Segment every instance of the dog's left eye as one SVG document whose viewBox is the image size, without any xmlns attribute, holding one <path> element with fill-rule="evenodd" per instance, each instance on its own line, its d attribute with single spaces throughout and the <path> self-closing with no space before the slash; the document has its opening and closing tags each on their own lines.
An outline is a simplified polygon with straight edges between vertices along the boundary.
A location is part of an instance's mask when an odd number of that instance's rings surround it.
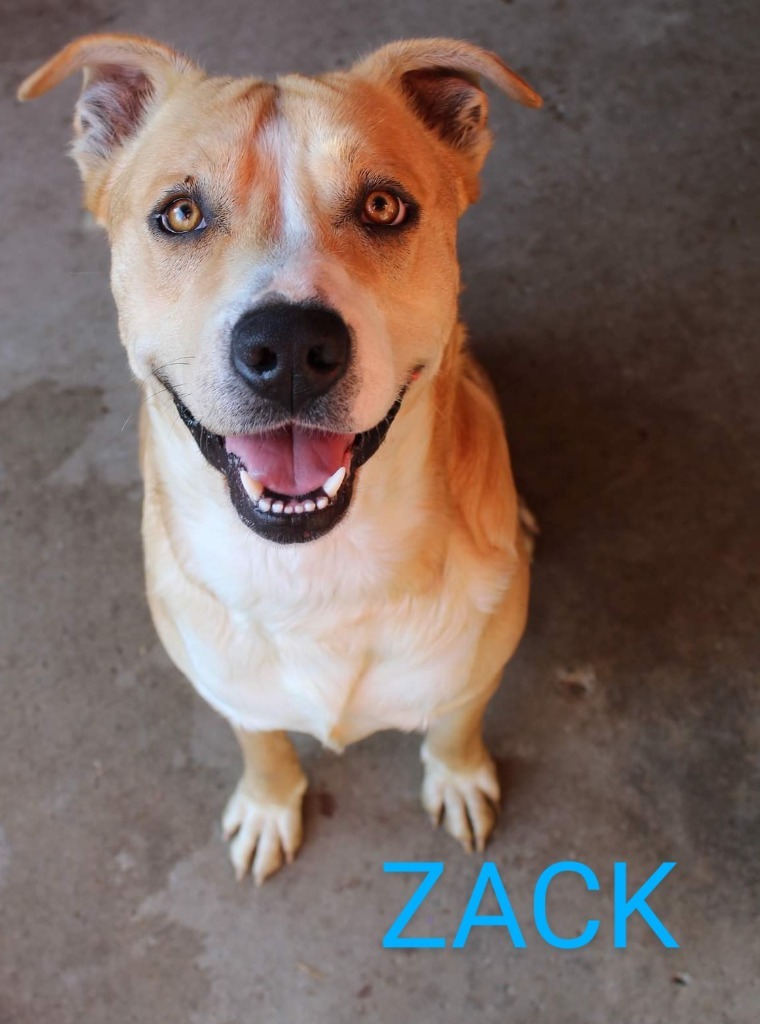
<svg viewBox="0 0 760 1024">
<path fill-rule="evenodd" d="M 162 230 L 170 234 L 181 234 L 200 230 L 207 225 L 201 207 L 193 200 L 188 197 L 180 197 L 172 200 L 157 216 L 157 222 Z"/>
<path fill-rule="evenodd" d="M 374 190 L 365 197 L 362 209 L 362 221 L 367 224 L 394 227 L 403 223 L 407 216 L 408 206 L 395 193 L 385 190 Z"/>
</svg>

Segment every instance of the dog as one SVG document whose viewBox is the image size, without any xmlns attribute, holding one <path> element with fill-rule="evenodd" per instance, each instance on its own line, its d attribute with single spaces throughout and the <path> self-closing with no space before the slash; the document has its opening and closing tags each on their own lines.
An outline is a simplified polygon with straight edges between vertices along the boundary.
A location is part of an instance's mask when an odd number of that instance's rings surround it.
<svg viewBox="0 0 760 1024">
<path fill-rule="evenodd" d="M 156 628 L 169 656 L 205 700 L 230 722 L 243 750 L 244 772 L 224 811 L 223 828 L 237 876 L 261 882 L 295 856 L 302 839 L 302 801 L 308 784 L 286 730 L 307 732 L 337 752 L 382 728 L 423 732 L 423 807 L 467 848 L 484 849 L 500 799 L 498 776 L 482 737 L 482 717 L 525 627 L 531 546 L 523 529 L 499 407 L 458 323 L 459 270 L 456 253 L 457 219 L 479 195 L 479 173 L 491 144 L 483 77 L 525 106 L 540 107 L 540 97 L 496 56 L 469 43 L 444 39 L 406 40 L 385 45 L 347 70 L 310 78 L 295 73 L 276 79 L 209 77 L 191 60 L 151 39 L 102 33 L 73 41 L 20 85 L 19 99 L 35 99 L 75 72 L 84 71 L 71 151 L 83 178 L 85 207 L 108 233 L 120 334 L 142 391 L 140 463 L 144 480 L 143 532 L 148 600 Z"/>
</svg>

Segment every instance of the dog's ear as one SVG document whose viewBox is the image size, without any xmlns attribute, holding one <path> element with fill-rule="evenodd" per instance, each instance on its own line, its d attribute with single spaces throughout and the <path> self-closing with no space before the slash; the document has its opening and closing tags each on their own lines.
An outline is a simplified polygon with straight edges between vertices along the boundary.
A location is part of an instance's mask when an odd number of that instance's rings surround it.
<svg viewBox="0 0 760 1024">
<path fill-rule="evenodd" d="M 149 39 L 136 36 L 116 34 L 94 34 L 74 40 L 24 81 L 18 91 L 18 98 L 23 101 L 37 98 L 77 71 L 84 71 L 83 87 L 75 109 L 73 157 L 78 165 L 86 186 L 86 205 L 92 208 L 113 157 L 126 142 L 137 134 L 180 78 L 190 75 L 200 78 L 204 75 L 191 61 L 173 50 Z"/>
<path fill-rule="evenodd" d="M 521 78 L 492 53 L 467 42 L 439 38 L 393 42 L 374 52 L 353 67 L 355 73 L 399 90 L 423 122 L 446 143 L 462 171 L 464 192 L 462 205 L 475 200 L 479 193 L 478 175 L 491 144 L 491 136 L 487 126 L 488 101 L 480 85 L 481 76 L 498 86 L 511 98 L 525 106 L 537 108 L 543 104 L 540 96 Z"/>
</svg>

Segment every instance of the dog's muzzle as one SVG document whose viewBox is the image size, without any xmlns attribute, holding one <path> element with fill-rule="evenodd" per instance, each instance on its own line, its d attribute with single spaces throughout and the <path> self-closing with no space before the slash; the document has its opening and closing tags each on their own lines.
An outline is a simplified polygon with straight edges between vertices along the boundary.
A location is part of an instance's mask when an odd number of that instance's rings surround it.
<svg viewBox="0 0 760 1024">
<path fill-rule="evenodd" d="M 385 417 L 374 427 L 358 434 L 329 430 L 344 402 L 352 351 L 352 333 L 339 314 L 319 303 L 288 303 L 277 300 L 259 305 L 243 314 L 231 330 L 230 359 L 239 383 L 244 382 L 257 413 L 274 426 L 252 433 L 223 436 L 211 432 L 194 416 L 165 378 L 157 375 L 172 396 L 179 413 L 208 462 L 225 475 L 233 505 L 242 521 L 260 536 L 278 543 L 303 543 L 323 536 L 337 525 L 350 507 L 358 471 L 378 450 L 398 412 L 407 389 L 421 368 L 411 373 Z"/>
</svg>

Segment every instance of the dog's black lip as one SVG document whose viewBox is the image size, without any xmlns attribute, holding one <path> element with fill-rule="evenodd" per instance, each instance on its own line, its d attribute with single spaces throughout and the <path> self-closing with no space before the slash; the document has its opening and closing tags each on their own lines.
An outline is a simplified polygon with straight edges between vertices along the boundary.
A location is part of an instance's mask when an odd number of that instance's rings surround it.
<svg viewBox="0 0 760 1024">
<path fill-rule="evenodd" d="M 263 538 L 282 544 L 302 543 L 317 539 L 332 530 L 346 514 L 353 496 L 356 471 L 374 455 L 384 440 L 400 408 L 409 385 L 405 384 L 386 416 L 372 428 L 356 435 L 350 449 L 351 461 L 346 479 L 335 497 L 326 508 L 308 512 L 285 515 L 263 511 L 252 503 L 243 487 L 240 475 L 241 462 L 238 457 L 227 452 L 224 437 L 208 430 L 181 400 L 169 382 L 161 377 L 161 382 L 172 396 L 179 415 L 193 436 L 200 451 L 211 466 L 225 475 L 233 505 L 243 523 Z"/>
</svg>

